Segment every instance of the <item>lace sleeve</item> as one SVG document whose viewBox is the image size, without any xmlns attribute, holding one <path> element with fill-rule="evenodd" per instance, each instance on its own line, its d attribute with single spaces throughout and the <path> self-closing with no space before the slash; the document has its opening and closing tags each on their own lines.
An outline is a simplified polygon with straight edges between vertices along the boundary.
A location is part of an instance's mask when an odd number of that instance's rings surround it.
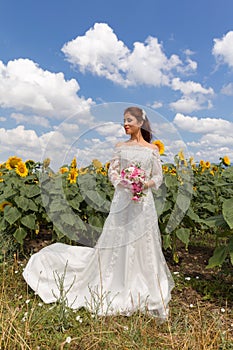
<svg viewBox="0 0 233 350">
<path fill-rule="evenodd" d="M 156 149 L 154 149 L 152 155 L 152 162 L 151 179 L 149 180 L 152 180 L 154 184 L 151 186 L 157 190 L 158 190 L 163 181 L 163 175 L 162 168 L 159 151 Z"/>
<path fill-rule="evenodd" d="M 108 171 L 108 175 L 109 179 L 115 188 L 119 183 L 121 181 L 120 174 L 120 151 L 117 146 L 115 148 L 110 164 Z"/>
</svg>

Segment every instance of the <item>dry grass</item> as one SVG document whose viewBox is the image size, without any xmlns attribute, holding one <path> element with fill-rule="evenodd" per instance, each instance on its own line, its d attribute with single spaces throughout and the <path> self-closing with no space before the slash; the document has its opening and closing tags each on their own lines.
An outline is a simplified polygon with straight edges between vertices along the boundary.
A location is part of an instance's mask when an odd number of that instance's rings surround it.
<svg viewBox="0 0 233 350">
<path fill-rule="evenodd" d="M 162 350 L 180 349 L 187 350 L 228 350 L 233 349 L 233 313 L 226 303 L 223 308 L 210 301 L 206 302 L 199 299 L 195 300 L 191 306 L 182 297 L 182 288 L 186 288 L 184 283 L 182 287 L 179 281 L 179 293 L 174 293 L 170 306 L 171 312 L 168 322 L 158 326 L 155 320 L 146 315 L 138 313 L 130 317 L 117 316 L 111 317 L 94 317 L 83 309 L 75 313 L 71 309 L 67 310 L 66 315 L 62 321 L 59 317 L 59 305 L 46 305 L 42 303 L 39 297 L 27 289 L 27 286 L 22 277 L 23 264 L 19 264 L 16 260 L 1 264 L 0 317 L 0 349 L 26 349 L 36 350 L 43 349 L 68 349 L 87 350 L 106 349 L 110 350 L 117 349 L 127 350 L 132 349 L 149 350 L 147 349 Z"/>
</svg>

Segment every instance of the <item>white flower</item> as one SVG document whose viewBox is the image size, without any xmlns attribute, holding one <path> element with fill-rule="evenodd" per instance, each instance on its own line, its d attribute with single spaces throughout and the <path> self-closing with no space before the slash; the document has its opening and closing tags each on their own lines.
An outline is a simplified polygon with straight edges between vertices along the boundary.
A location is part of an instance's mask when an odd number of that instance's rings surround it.
<svg viewBox="0 0 233 350">
<path fill-rule="evenodd" d="M 66 339 L 66 343 L 70 343 L 71 341 L 71 337 L 69 335 Z"/>
<path fill-rule="evenodd" d="M 190 304 L 189 307 L 192 308 L 195 306 L 192 304 Z"/>
<path fill-rule="evenodd" d="M 190 281 L 191 279 L 191 277 L 185 277 L 185 280 Z"/>
<path fill-rule="evenodd" d="M 29 299 L 24 302 L 27 304 L 29 304 L 30 300 L 31 299 Z"/>
<path fill-rule="evenodd" d="M 128 331 L 129 327 L 128 329 L 128 326 L 123 326 L 124 330 L 127 331 Z"/>
<path fill-rule="evenodd" d="M 199 279 L 199 276 L 196 276 L 196 279 Z"/>
<path fill-rule="evenodd" d="M 175 275 L 178 275 L 179 273 L 180 272 L 176 271 L 172 273 Z"/>
<path fill-rule="evenodd" d="M 15 274 L 19 273 L 18 272 L 18 270 L 15 270 Z"/>
<path fill-rule="evenodd" d="M 226 310 L 224 308 L 221 308 L 220 310 L 223 314 Z"/>
<path fill-rule="evenodd" d="M 38 304 L 39 307 L 42 307 L 43 305 L 40 301 Z"/>
<path fill-rule="evenodd" d="M 79 314 L 76 318 L 76 320 L 80 322 L 81 324 L 83 320 L 82 319 L 80 315 Z"/>
</svg>

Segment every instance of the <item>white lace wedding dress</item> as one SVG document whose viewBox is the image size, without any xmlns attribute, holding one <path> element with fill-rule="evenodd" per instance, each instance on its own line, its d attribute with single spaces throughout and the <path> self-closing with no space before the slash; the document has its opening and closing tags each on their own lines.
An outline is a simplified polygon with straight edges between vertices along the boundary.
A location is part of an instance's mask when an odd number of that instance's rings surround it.
<svg viewBox="0 0 233 350">
<path fill-rule="evenodd" d="M 138 145 L 130 145 L 123 144 L 116 147 L 109 169 L 109 177 L 115 188 L 114 196 L 109 214 L 105 222 L 101 236 L 94 248 L 67 245 L 60 243 L 56 243 L 44 248 L 30 258 L 22 274 L 29 285 L 42 299 L 46 303 L 56 302 L 60 295 L 57 276 L 62 276 L 66 267 L 64 282 L 64 288 L 67 292 L 66 298 L 69 307 L 76 309 L 84 307 L 94 313 L 101 315 L 121 314 L 128 316 L 139 309 L 143 312 L 147 312 L 162 319 L 166 319 L 168 312 L 168 305 L 174 283 L 161 249 L 161 241 L 156 210 L 151 189 L 146 191 L 146 195 L 138 202 L 133 201 L 131 192 L 119 183 L 120 170 L 134 163 L 140 162 L 141 166 L 146 172 L 147 180 L 152 179 L 155 184 L 154 188 L 158 189 L 162 182 L 162 172 L 160 159 L 158 151 Z"/>
</svg>

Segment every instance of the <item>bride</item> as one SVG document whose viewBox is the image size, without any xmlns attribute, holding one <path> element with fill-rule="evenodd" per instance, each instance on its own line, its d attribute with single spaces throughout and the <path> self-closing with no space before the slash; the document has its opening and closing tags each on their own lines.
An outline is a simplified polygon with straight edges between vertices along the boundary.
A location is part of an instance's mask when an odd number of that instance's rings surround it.
<svg viewBox="0 0 233 350">
<path fill-rule="evenodd" d="M 61 297 L 58 280 L 63 279 L 63 285 L 67 306 L 74 309 L 84 307 L 90 311 L 99 315 L 124 315 L 128 316 L 137 311 L 147 312 L 163 321 L 168 317 L 168 304 L 171 298 L 171 293 L 174 283 L 162 252 L 158 220 L 153 198 L 152 189 L 158 189 L 163 180 L 161 163 L 157 146 L 150 143 L 152 137 L 150 124 L 144 110 L 137 107 L 128 107 L 124 113 L 124 126 L 126 134 L 130 136 L 129 140 L 116 145 L 109 169 L 109 179 L 115 187 L 115 191 L 109 214 L 105 222 L 102 233 L 94 248 L 68 245 L 60 243 L 51 244 L 32 256 L 24 269 L 23 276 L 28 284 L 42 299 L 46 303 L 56 302 Z M 121 176 L 125 169 L 133 166 L 139 166 L 145 177 L 142 196 L 133 196 L 132 185 Z"/>
</svg>

